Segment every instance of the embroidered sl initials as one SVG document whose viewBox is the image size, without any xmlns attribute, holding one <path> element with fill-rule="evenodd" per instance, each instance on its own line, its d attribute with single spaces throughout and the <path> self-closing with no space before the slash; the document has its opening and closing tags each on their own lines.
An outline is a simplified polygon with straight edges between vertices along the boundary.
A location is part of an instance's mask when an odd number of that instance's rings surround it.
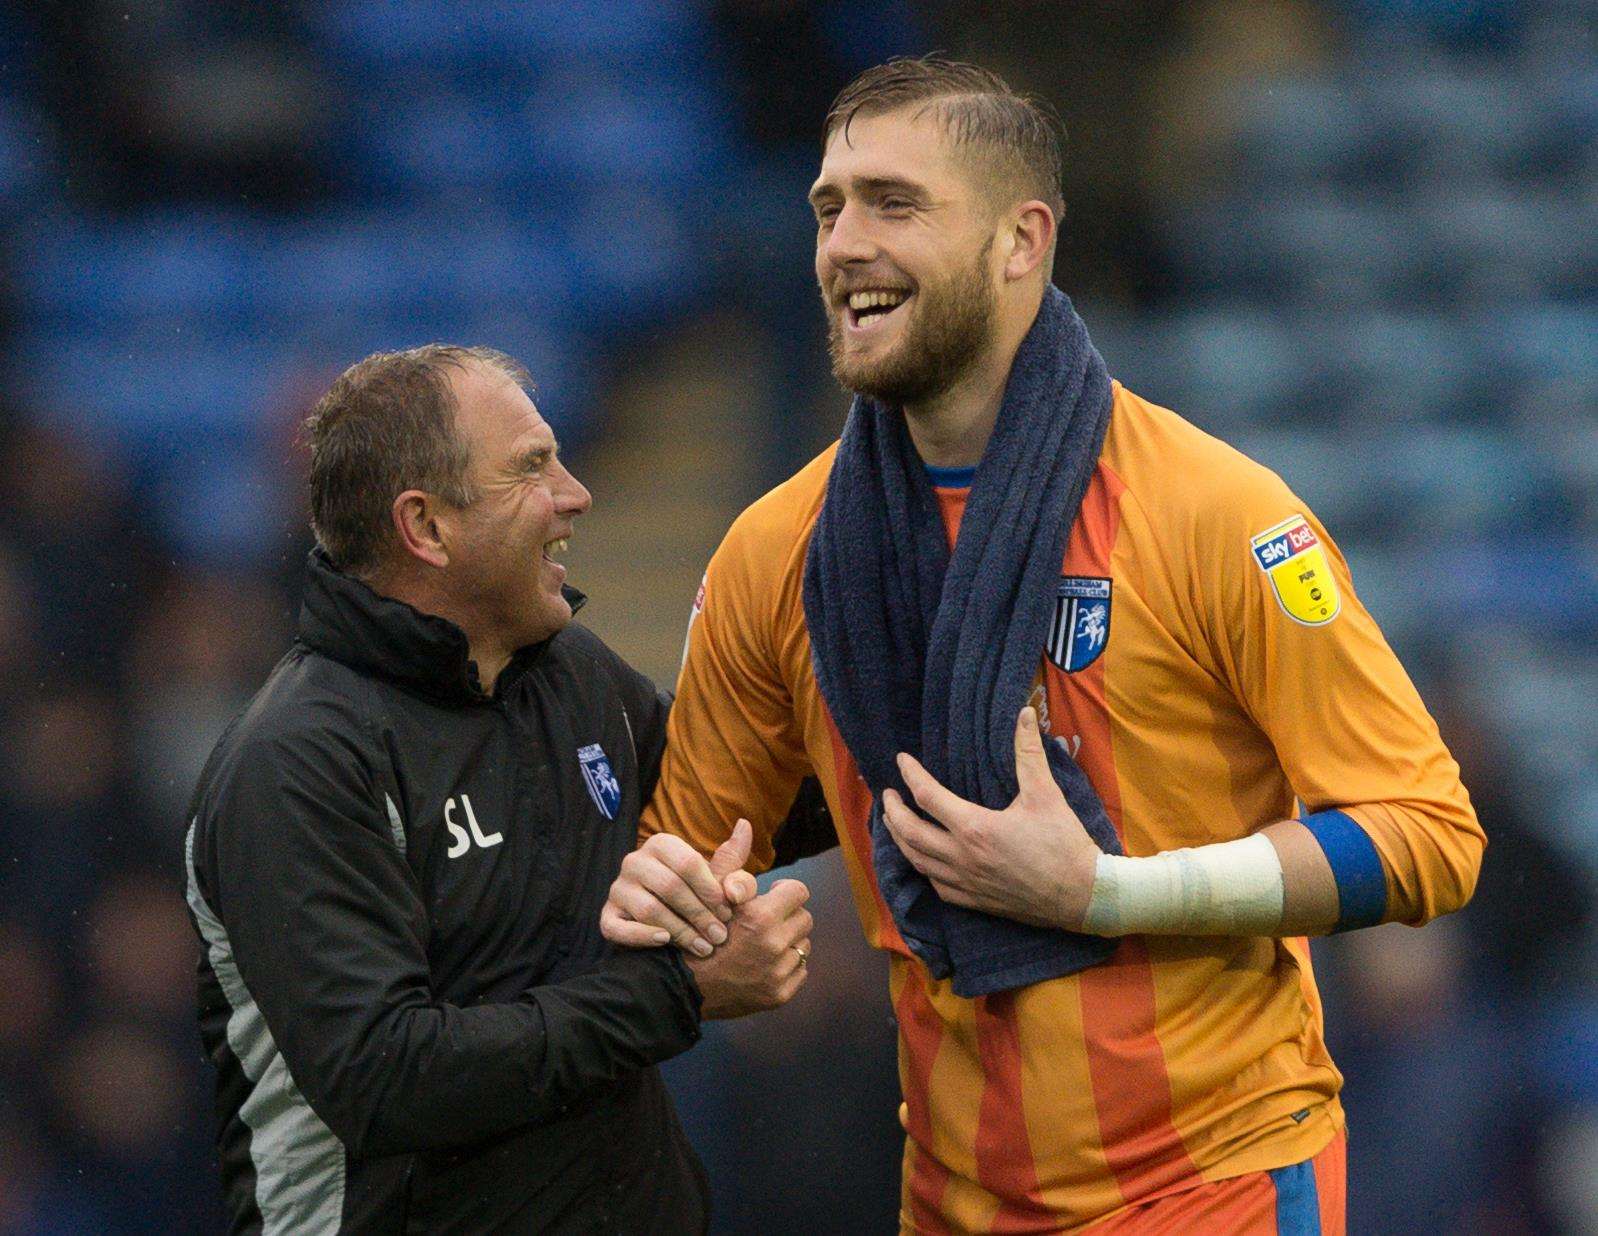
<svg viewBox="0 0 1598 1236">
<path fill-rule="evenodd" d="M 484 834 L 479 825 L 468 796 L 464 793 L 459 796 L 470 833 L 454 821 L 455 798 L 446 799 L 444 820 L 453 841 L 447 852 L 447 858 L 454 859 L 465 854 L 472 847 L 473 841 L 480 848 L 487 848 L 501 843 L 503 837 L 501 833 Z"/>
</svg>

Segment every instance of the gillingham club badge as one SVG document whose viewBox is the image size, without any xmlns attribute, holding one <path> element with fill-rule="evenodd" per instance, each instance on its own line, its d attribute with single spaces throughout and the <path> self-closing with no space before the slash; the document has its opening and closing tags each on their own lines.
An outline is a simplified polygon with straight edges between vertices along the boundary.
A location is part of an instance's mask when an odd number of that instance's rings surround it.
<svg viewBox="0 0 1598 1236">
<path fill-rule="evenodd" d="M 587 789 L 600 812 L 608 820 L 614 820 L 621 803 L 621 788 L 602 747 L 596 743 L 579 748 L 577 752 Z"/>
<path fill-rule="evenodd" d="M 1294 516 L 1251 538 L 1250 545 L 1259 566 L 1269 579 L 1278 603 L 1289 617 L 1304 625 L 1317 626 L 1333 621 L 1340 609 L 1340 595 L 1318 537 L 1302 515 Z"/>
<path fill-rule="evenodd" d="M 1074 673 L 1088 667 L 1102 652 L 1108 640 L 1111 609 L 1111 580 L 1107 578 L 1066 576 L 1060 579 L 1046 645 L 1046 655 L 1053 664 L 1067 673 Z"/>
</svg>

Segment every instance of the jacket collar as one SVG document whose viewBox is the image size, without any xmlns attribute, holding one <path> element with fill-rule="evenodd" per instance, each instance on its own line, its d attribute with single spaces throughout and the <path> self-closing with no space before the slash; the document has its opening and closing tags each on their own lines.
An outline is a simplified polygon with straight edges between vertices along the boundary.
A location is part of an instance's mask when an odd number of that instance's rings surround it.
<svg viewBox="0 0 1598 1236">
<path fill-rule="evenodd" d="M 320 545 L 308 557 L 304 594 L 299 623 L 299 639 L 311 648 L 349 666 L 410 685 L 432 696 L 456 702 L 486 701 L 489 697 L 482 689 L 465 633 L 455 624 L 439 616 L 422 613 L 403 601 L 381 595 L 364 583 L 336 569 Z M 553 638 L 517 650 L 500 675 L 496 689 L 501 695 L 540 655 Z M 562 589 L 574 613 L 586 602 L 586 596 L 572 587 Z"/>
</svg>

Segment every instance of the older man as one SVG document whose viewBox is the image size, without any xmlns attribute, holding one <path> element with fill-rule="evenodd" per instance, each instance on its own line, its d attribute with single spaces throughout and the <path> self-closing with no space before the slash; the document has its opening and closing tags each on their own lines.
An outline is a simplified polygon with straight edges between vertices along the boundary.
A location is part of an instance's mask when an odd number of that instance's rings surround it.
<svg viewBox="0 0 1598 1236">
<path fill-rule="evenodd" d="M 198 1004 L 203 1041 L 217 1071 L 223 1182 L 234 1232 L 477 1231 L 701 1232 L 706 1225 L 706 1184 L 653 1065 L 695 1043 L 703 1017 L 730 1017 L 786 1002 L 802 983 L 810 922 L 803 885 L 787 880 L 756 901 L 731 936 L 712 923 L 713 959 L 614 951 L 599 937 L 598 914 L 659 771 L 668 702 L 571 617 L 583 598 L 566 585 L 560 554 L 591 496 L 565 467 L 516 361 L 487 349 L 433 346 L 367 358 L 341 376 L 308 419 L 312 522 L 320 544 L 309 563 L 298 639 L 211 756 L 194 797 L 186 845 L 189 908 L 203 943 Z"/>
<path fill-rule="evenodd" d="M 818 772 L 831 801 L 865 933 L 890 956 L 907 1130 L 901 1220 L 905 1232 L 1341 1232 L 1344 1116 L 1305 936 L 1395 920 L 1418 925 L 1469 900 L 1485 843 L 1457 771 L 1418 695 L 1362 605 L 1327 531 L 1277 476 L 1111 380 L 1069 301 L 1050 284 L 1060 203 L 1060 147 L 1046 112 L 979 67 L 926 58 L 877 66 L 846 87 L 826 119 L 815 186 L 816 262 L 837 378 L 858 394 L 840 442 L 741 516 L 712 560 L 692 628 L 660 784 L 605 917 L 612 938 L 644 945 L 657 929 L 683 930 L 708 869 L 695 850 L 768 862 L 787 797 L 806 773 Z"/>
</svg>

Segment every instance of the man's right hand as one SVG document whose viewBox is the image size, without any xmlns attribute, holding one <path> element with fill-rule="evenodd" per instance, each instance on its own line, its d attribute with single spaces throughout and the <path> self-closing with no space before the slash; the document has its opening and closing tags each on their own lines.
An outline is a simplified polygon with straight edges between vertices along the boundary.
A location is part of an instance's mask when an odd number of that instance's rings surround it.
<svg viewBox="0 0 1598 1236">
<path fill-rule="evenodd" d="M 804 906 L 810 891 L 798 880 L 786 879 L 775 882 L 769 891 L 740 905 L 728 926 L 729 938 L 708 957 L 689 956 L 686 960 L 703 997 L 701 1016 L 707 1020 L 738 1017 L 780 1006 L 792 998 L 807 977 L 813 919 Z"/>
<path fill-rule="evenodd" d="M 728 938 L 726 927 L 735 908 L 755 897 L 755 879 L 741 868 L 748 860 L 752 842 L 752 828 L 747 820 L 739 820 L 730 836 L 708 861 L 683 839 L 664 833 L 650 837 L 623 861 L 620 875 L 613 883 L 601 915 L 601 934 L 613 943 L 629 947 L 656 947 L 672 941 L 686 951 L 703 959 Z"/>
<path fill-rule="evenodd" d="M 602 934 L 611 942 L 630 947 L 656 947 L 674 942 L 685 951 L 703 997 L 702 1015 L 708 1019 L 736 1017 L 785 1004 L 804 982 L 813 919 L 804 906 L 809 894 L 802 882 L 789 879 L 776 882 L 768 893 L 757 897 L 754 877 L 742 869 L 752 846 L 752 829 L 747 819 L 738 821 L 729 839 L 707 860 L 679 837 L 655 834 L 625 859 L 601 915 Z"/>
</svg>

